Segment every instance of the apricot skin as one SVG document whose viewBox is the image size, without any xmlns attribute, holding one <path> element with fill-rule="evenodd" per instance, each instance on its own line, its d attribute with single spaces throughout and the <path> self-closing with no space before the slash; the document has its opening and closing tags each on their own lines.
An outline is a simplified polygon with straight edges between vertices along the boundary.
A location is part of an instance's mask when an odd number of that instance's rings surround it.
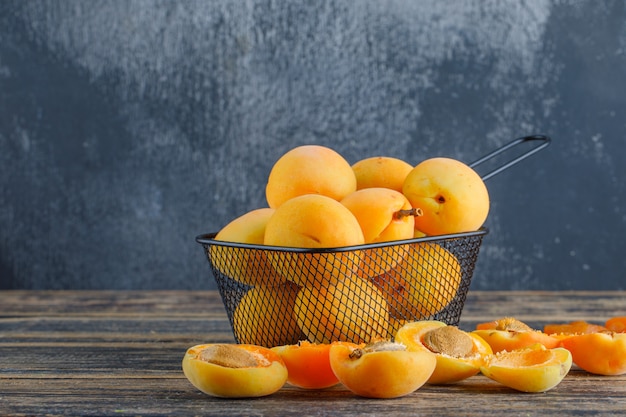
<svg viewBox="0 0 626 417">
<path fill-rule="evenodd" d="M 557 347 L 559 343 L 559 338 L 542 332 L 537 330 L 521 331 L 498 330 L 492 329 L 478 329 L 471 332 L 477 335 L 486 341 L 491 347 L 494 353 L 506 350 L 510 351 L 531 346 L 538 343 L 549 349 Z"/>
<path fill-rule="evenodd" d="M 362 159 L 351 166 L 355 174 L 357 182 L 357 189 L 361 189 L 379 187 L 388 188 L 396 191 L 401 192 L 405 178 L 414 167 L 409 163 L 397 158 L 384 156 L 379 156 Z"/>
<path fill-rule="evenodd" d="M 571 352 L 575 364 L 586 371 L 598 375 L 621 375 L 626 374 L 626 333 L 590 333 L 571 336 L 566 338 L 561 341 L 561 346 Z"/>
<path fill-rule="evenodd" d="M 386 351 L 368 352 L 357 358 L 351 358 L 350 354 L 357 348 L 365 347 L 347 343 L 334 343 L 330 350 L 330 363 L 335 374 L 341 382 L 351 391 L 359 396 L 371 398 L 397 398 L 411 393 L 424 385 L 435 368 L 436 360 L 432 353 L 423 351 Z"/>
<path fill-rule="evenodd" d="M 287 368 L 279 355 L 266 348 L 252 345 L 236 345 L 265 359 L 257 367 L 231 368 L 218 365 L 201 360 L 198 357 L 202 350 L 211 345 L 194 345 L 187 350 L 182 362 L 182 366 L 184 374 L 194 387 L 207 394 L 215 397 L 234 398 L 259 397 L 272 394 L 281 389 L 287 380 L 288 373 Z"/>
<path fill-rule="evenodd" d="M 280 355 L 287 367 L 289 373 L 287 382 L 295 386 L 306 389 L 322 389 L 337 385 L 339 381 L 330 367 L 329 352 L 331 344 L 314 344 L 307 341 L 300 341 L 298 344 L 273 347 L 272 350 Z"/>
</svg>

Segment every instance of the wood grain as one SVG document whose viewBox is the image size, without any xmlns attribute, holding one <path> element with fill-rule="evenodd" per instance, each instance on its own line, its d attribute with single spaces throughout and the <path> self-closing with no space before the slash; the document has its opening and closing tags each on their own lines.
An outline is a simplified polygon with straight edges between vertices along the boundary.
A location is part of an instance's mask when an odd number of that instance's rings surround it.
<svg viewBox="0 0 626 417">
<path fill-rule="evenodd" d="M 626 411 L 626 376 L 606 377 L 591 375 L 575 367 L 556 389 L 540 394 L 523 394 L 509 389 L 479 375 L 458 384 L 447 386 L 426 386 L 406 397 L 389 400 L 373 400 L 356 397 L 341 386 L 321 391 L 306 391 L 288 385 L 272 396 L 256 399 L 228 400 L 211 398 L 197 391 L 182 374 L 181 361 L 186 348 L 199 343 L 233 341 L 229 323 L 217 292 L 155 291 L 146 292 L 104 291 L 2 291 L 0 295 L 0 415 L 347 415 L 479 415 L 483 416 L 520 415 L 613 415 Z M 492 320 L 504 316 L 514 316 L 538 326 L 548 322 L 562 322 L 578 319 L 601 322 L 614 315 L 626 315 L 626 292 L 470 292 L 460 326 L 469 329 L 479 322 Z"/>
</svg>

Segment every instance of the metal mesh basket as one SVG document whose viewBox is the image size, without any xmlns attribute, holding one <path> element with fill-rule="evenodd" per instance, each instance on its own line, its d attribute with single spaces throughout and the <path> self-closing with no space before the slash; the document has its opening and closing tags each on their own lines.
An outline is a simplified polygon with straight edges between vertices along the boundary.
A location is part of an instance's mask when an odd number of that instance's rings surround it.
<svg viewBox="0 0 626 417">
<path fill-rule="evenodd" d="M 216 233 L 202 234 L 195 239 L 203 246 L 226 310 L 236 341 L 270 347 L 297 343 L 300 339 L 324 344 L 334 341 L 367 342 L 377 337 L 389 339 L 404 322 L 427 319 L 437 320 L 458 326 L 482 242 L 488 230 L 483 229 L 473 232 L 348 247 L 323 249 L 305 249 L 234 243 L 214 240 Z M 548 145 L 550 139 L 544 136 L 531 136 L 518 139 L 469 165 L 476 166 L 520 143 L 541 140 L 541 144 L 483 176 L 485 180 L 515 164 Z"/>
</svg>

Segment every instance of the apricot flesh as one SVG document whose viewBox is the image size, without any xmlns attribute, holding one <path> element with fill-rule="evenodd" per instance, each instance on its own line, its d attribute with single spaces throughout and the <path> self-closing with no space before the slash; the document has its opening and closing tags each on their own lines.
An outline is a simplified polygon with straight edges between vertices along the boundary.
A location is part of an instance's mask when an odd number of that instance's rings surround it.
<svg viewBox="0 0 626 417">
<path fill-rule="evenodd" d="M 182 366 L 184 374 L 194 387 L 207 394 L 215 397 L 236 398 L 259 397 L 272 394 L 281 389 L 287 380 L 288 373 L 287 368 L 279 355 L 264 347 L 246 344 L 239 345 L 231 344 L 223 345 L 203 344 L 191 347 L 186 352 L 182 362 Z"/>
<path fill-rule="evenodd" d="M 455 159 L 438 157 L 425 160 L 415 166 L 407 176 L 403 185 L 403 192 L 414 207 L 419 208 L 423 211 L 423 215 L 415 219 L 415 228 L 428 235 L 440 235 L 467 232 L 478 230 L 486 220 L 489 210 L 490 203 L 488 191 L 482 178 L 469 166 Z"/>
<path fill-rule="evenodd" d="M 435 368 L 436 360 L 432 353 L 425 351 L 410 351 L 402 344 L 384 341 L 368 346 L 363 344 L 359 345 L 347 343 L 333 343 L 330 349 L 330 363 L 335 374 L 344 386 L 357 395 L 370 398 L 395 398 L 407 395 L 415 391 L 424 385 Z"/>
<path fill-rule="evenodd" d="M 341 155 L 334 150 L 324 146 L 316 145 L 304 145 L 293 148 L 281 156 L 274 164 L 270 172 L 266 187 L 266 197 L 269 207 L 277 208 L 285 202 L 294 197 L 307 194 L 317 194 L 327 196 L 336 200 L 340 200 L 350 193 L 356 190 L 356 178 L 351 166 Z"/>
<path fill-rule="evenodd" d="M 310 194 L 293 198 L 278 207 L 267 223 L 264 238 L 264 245 L 310 249 L 333 248 L 364 244 L 364 237 L 359 223 L 349 209 L 337 201 L 325 196 L 314 194 Z M 330 253 L 303 253 L 268 250 L 268 257 L 275 269 L 289 280 L 299 285 L 322 285 L 331 284 L 342 278 L 343 275 L 350 274 L 357 269 L 360 261 L 358 251 L 337 251 Z"/>
<path fill-rule="evenodd" d="M 368 188 L 381 187 L 391 189 L 401 193 L 405 178 L 414 167 L 407 162 L 398 158 L 383 156 L 377 156 L 363 159 L 353 164 L 352 167 L 356 177 L 358 190 Z"/>
<path fill-rule="evenodd" d="M 502 351 L 491 356 L 481 368 L 481 372 L 486 376 L 506 386 L 522 392 L 545 392 L 557 386 L 570 371 L 572 363 L 572 355 L 567 349 L 561 348 L 546 349 L 541 343 L 532 346 L 512 351 Z"/>
</svg>

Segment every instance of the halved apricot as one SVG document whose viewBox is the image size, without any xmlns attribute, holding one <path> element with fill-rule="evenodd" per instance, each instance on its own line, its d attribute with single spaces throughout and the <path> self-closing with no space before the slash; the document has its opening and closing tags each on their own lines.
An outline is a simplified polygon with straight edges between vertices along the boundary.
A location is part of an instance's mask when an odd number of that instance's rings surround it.
<svg viewBox="0 0 626 417">
<path fill-rule="evenodd" d="M 561 341 L 561 346 L 571 352 L 575 364 L 584 370 L 591 373 L 601 375 L 619 375 L 626 374 L 626 333 L 602 332 L 576 335 L 566 338 Z"/>
<path fill-rule="evenodd" d="M 463 331 L 454 326 L 448 326 L 445 322 L 431 320 L 408 323 L 398 330 L 395 337 L 395 341 L 406 345 L 408 350 L 417 351 L 427 351 L 435 353 L 437 362 L 435 370 L 429 378 L 427 382 L 431 384 L 444 384 L 457 382 L 477 374 L 486 356 L 492 354 L 492 349 L 484 340 L 477 335 Z"/>
<path fill-rule="evenodd" d="M 317 344 L 306 341 L 300 341 L 299 344 L 278 346 L 271 349 L 280 355 L 288 369 L 288 377 L 287 382 L 298 387 L 308 389 L 321 389 L 330 387 L 340 383 L 332 370 L 329 357 L 330 344 Z"/>
<path fill-rule="evenodd" d="M 387 341 L 380 341 L 369 345 L 344 342 L 334 342 L 330 349 L 330 363 L 333 371 L 343 385 L 358 396 L 373 398 L 395 398 L 407 395 L 415 391 L 425 383 L 435 369 L 436 359 L 433 353 L 426 351 L 409 351 L 403 344 Z"/>
<path fill-rule="evenodd" d="M 611 331 L 618 333 L 626 333 L 626 316 L 618 316 L 610 318 L 605 322 L 605 327 Z"/>
<path fill-rule="evenodd" d="M 211 396 L 237 398 L 266 396 L 278 391 L 286 382 L 288 374 L 287 368 L 279 355 L 267 348 L 259 346 L 246 344 L 201 344 L 189 348 L 186 352 L 182 362 L 183 371 L 188 380 L 199 390 Z"/>
<path fill-rule="evenodd" d="M 570 371 L 572 363 L 572 356 L 569 351 L 563 348 L 556 348 L 548 349 L 539 343 L 535 345 L 512 351 L 502 351 L 490 356 L 481 368 L 481 372 L 487 377 L 515 390 L 526 392 L 545 392 L 557 386 Z"/>
<path fill-rule="evenodd" d="M 506 350 L 511 351 L 531 346 L 538 343 L 549 349 L 557 347 L 559 342 L 559 338 L 547 334 L 539 330 L 533 329 L 525 323 L 514 318 L 506 317 L 501 319 L 490 322 L 478 324 L 472 333 L 477 335 L 484 339 L 491 347 L 494 353 Z"/>
</svg>

